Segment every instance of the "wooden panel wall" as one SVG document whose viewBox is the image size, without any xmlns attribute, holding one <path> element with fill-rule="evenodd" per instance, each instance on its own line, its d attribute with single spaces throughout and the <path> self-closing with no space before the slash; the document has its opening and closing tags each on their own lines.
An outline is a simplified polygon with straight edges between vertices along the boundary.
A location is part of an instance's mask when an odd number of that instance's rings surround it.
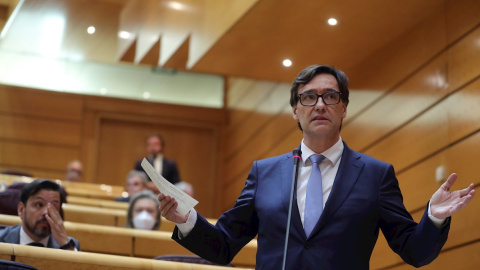
<svg viewBox="0 0 480 270">
<path fill-rule="evenodd" d="M 351 97 L 347 118 L 343 124 L 342 137 L 351 148 L 393 164 L 396 170 L 407 208 L 418 221 L 430 197 L 440 185 L 435 179 L 435 169 L 439 166 L 445 166 L 447 174 L 456 172 L 460 175 L 455 188 L 462 188 L 472 182 L 479 186 L 478 165 L 480 158 L 480 27 L 480 2 L 475 0 L 446 1 L 443 9 L 437 11 L 428 19 L 355 67 L 346 70 L 350 78 Z M 222 157 L 225 162 L 220 184 L 223 191 L 222 210 L 227 210 L 233 205 L 243 186 L 253 161 L 291 151 L 300 144 L 302 136 L 293 119 L 288 101 L 290 85 L 232 78 L 229 82 L 228 102 L 229 122 L 222 135 L 228 138 L 222 141 Z M 470 207 L 453 217 L 452 230 L 444 251 L 430 269 L 451 269 L 442 262 L 455 258 L 455 254 L 478 252 L 479 233 L 474 233 L 480 224 L 476 212 L 480 204 L 480 200 L 476 197 Z M 381 236 L 372 256 L 371 269 L 412 269 L 403 265 L 399 256 L 393 253 Z M 458 257 L 456 269 L 471 269 L 472 264 Z M 480 267 L 478 260 L 474 265 Z"/>
<path fill-rule="evenodd" d="M 82 100 L 65 94 L 24 89 L 7 86 L 0 86 L 0 169 L 16 169 L 26 171 L 40 177 L 63 179 L 67 163 L 80 156 L 82 121 Z"/>
<path fill-rule="evenodd" d="M 177 161 L 179 167 L 181 179 L 190 182 L 194 187 L 197 199 L 201 202 L 197 208 L 208 217 L 215 216 L 217 205 L 215 199 L 215 183 L 218 177 L 218 135 L 220 127 L 225 124 L 225 110 L 172 105 L 92 96 L 87 96 L 49 91 L 43 91 L 0 85 L 0 169 L 15 169 L 31 173 L 36 177 L 59 179 L 64 179 L 66 166 L 72 159 L 80 159 L 84 164 L 84 182 L 125 185 L 127 173 L 133 168 L 136 160 L 146 155 L 145 138 L 152 133 L 159 133 L 164 136 L 166 143 L 165 156 Z"/>
</svg>

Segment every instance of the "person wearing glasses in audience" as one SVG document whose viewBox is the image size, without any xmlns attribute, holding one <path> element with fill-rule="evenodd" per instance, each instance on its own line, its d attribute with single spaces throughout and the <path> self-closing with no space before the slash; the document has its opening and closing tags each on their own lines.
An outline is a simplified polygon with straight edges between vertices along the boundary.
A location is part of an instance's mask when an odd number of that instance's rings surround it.
<svg viewBox="0 0 480 270">
<path fill-rule="evenodd" d="M 17 210 L 22 223 L 21 225 L 6 227 L 0 230 L 0 242 L 44 247 L 79 251 L 80 247 L 79 241 L 67 235 L 60 213 L 65 198 L 58 184 L 48 179 L 38 179 L 26 185 L 22 190 L 19 204 Z"/>
<path fill-rule="evenodd" d="M 134 170 L 133 170 L 128 173 L 127 178 L 125 189 L 128 195 L 128 197 L 119 197 L 115 198 L 115 201 L 125 202 L 129 202 L 130 199 L 137 193 L 144 190 L 148 189 L 148 177 L 145 172 Z"/>
<path fill-rule="evenodd" d="M 404 206 L 401 191 L 392 165 L 350 149 L 340 136 L 342 121 L 346 117 L 349 100 L 348 78 L 342 71 L 330 66 L 314 65 L 302 70 L 292 84 L 290 99 L 293 116 L 303 134 L 303 139 L 300 143 L 301 154 L 294 155 L 290 153 L 254 162 L 243 189 L 233 208 L 226 211 L 213 226 L 193 209 L 185 217 L 177 212 L 177 202 L 169 196 L 159 195 L 162 217 L 177 223 L 172 238 L 194 253 L 210 261 L 226 264 L 254 237 L 258 237 L 258 246 L 256 260 L 256 269 L 281 269 L 285 261 L 285 269 L 349 269 L 364 270 L 369 269 L 369 260 L 381 229 L 390 247 L 407 263 L 417 267 L 430 263 L 437 257 L 447 238 L 452 216 L 463 208 L 472 200 L 475 192 L 472 184 L 462 190 L 450 191 L 457 178 L 453 173 L 426 203 L 424 214 L 419 223 L 415 222 Z M 286 260 L 283 261 L 294 161 L 299 159 L 298 178 L 294 188 L 294 199 Z"/>
</svg>

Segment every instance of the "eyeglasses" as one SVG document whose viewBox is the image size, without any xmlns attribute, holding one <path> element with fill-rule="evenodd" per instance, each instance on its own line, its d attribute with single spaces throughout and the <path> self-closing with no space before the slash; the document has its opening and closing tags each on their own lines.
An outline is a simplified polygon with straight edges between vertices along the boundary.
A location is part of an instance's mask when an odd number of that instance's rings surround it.
<svg viewBox="0 0 480 270">
<path fill-rule="evenodd" d="M 298 95 L 300 102 L 303 106 L 315 106 L 317 103 L 319 98 L 321 97 L 324 104 L 327 105 L 334 105 L 339 103 L 340 102 L 340 98 L 341 92 L 335 91 L 330 91 L 322 94 L 318 94 L 311 92 L 306 92 Z"/>
</svg>

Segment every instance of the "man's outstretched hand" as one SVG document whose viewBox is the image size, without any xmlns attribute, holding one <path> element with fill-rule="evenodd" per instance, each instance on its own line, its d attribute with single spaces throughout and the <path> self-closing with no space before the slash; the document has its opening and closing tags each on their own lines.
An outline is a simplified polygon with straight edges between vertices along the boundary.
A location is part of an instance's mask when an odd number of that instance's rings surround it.
<svg viewBox="0 0 480 270">
<path fill-rule="evenodd" d="M 475 185 L 471 184 L 466 188 L 461 190 L 451 191 L 450 190 L 457 178 L 457 174 L 453 173 L 448 178 L 442 185 L 433 195 L 430 202 L 430 208 L 431 214 L 435 217 L 440 219 L 444 219 L 456 213 L 465 207 L 472 200 L 475 193 L 474 186 Z"/>
</svg>

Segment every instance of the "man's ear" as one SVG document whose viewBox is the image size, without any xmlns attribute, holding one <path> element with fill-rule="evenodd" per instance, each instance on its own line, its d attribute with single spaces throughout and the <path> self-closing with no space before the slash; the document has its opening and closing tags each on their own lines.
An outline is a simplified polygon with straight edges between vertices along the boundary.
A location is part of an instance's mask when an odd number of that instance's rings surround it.
<svg viewBox="0 0 480 270">
<path fill-rule="evenodd" d="M 347 105 L 349 104 L 343 104 L 343 111 L 342 118 L 346 118 L 347 114 Z"/>
<path fill-rule="evenodd" d="M 292 109 L 292 115 L 295 121 L 296 119 L 297 123 L 299 119 L 298 120 L 297 110 L 297 106 L 293 106 Z"/>
<path fill-rule="evenodd" d="M 26 206 L 22 203 L 24 202 L 19 202 L 19 203 L 17 207 L 17 213 L 18 215 L 21 219 L 23 222 L 25 207 Z"/>
</svg>

